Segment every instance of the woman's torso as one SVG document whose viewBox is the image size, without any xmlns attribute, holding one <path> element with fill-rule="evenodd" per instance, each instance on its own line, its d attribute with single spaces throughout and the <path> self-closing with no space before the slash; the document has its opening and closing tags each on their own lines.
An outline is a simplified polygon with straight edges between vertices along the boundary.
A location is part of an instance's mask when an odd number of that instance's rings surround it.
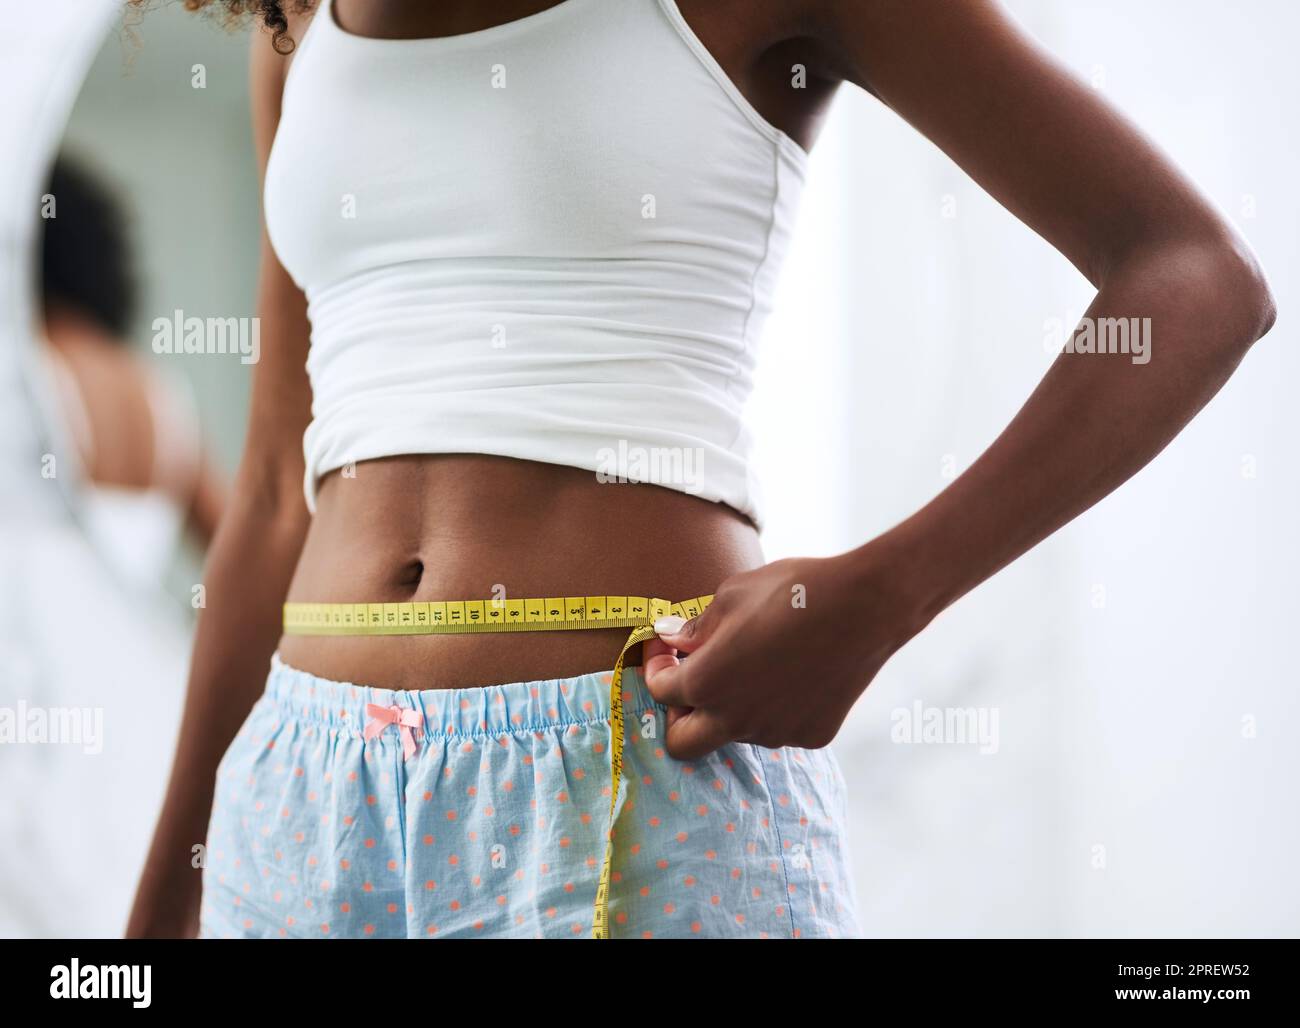
<svg viewBox="0 0 1300 1028">
<path fill-rule="evenodd" d="M 763 562 L 752 521 L 724 503 L 659 485 L 605 482 L 592 469 L 530 459 L 453 452 L 398 455 L 348 461 L 341 470 L 325 466 L 316 491 L 316 510 L 287 599 L 292 602 L 380 602 L 571 595 L 640 595 L 679 599 L 712 593 L 725 578 Z M 446 688 L 572 676 L 611 667 L 625 638 L 624 630 L 424 637 L 283 637 L 279 651 L 284 662 L 326 678 L 392 688 Z M 361 36 L 440 37 L 483 29 L 557 5 L 542 1 L 505 3 L 476 20 L 459 7 L 442 13 L 416 5 L 388 4 L 389 23 L 375 15 L 382 5 L 341 5 L 317 13 L 338 20 L 328 27 L 315 59 L 361 44 L 407 46 L 411 39 L 367 40 Z M 728 123 L 753 159 L 774 143 L 773 182 L 799 168 L 790 140 L 753 124 L 754 112 L 735 99 L 739 121 Z M 744 60 L 744 40 L 736 36 L 727 63 Z M 326 238 L 303 250 L 303 263 L 311 265 Z M 426 263 L 441 274 L 447 255 L 435 251 Z M 677 9 L 641 0 L 649 16 Z M 736 321 L 743 335 L 754 319 L 739 308 Z M 298 127 L 300 144 L 289 143 L 288 154 L 313 146 Z M 757 245 L 752 279 L 764 268 L 763 245 Z M 294 243 L 313 238 L 309 222 Z M 767 201 L 775 209 L 777 189 Z"/>
<path fill-rule="evenodd" d="M 757 533 L 747 520 L 725 506 L 652 484 L 603 483 L 583 470 L 483 455 L 416 455 L 359 463 L 352 478 L 336 471 L 321 482 L 317 509 L 287 598 L 292 602 L 387 602 L 482 598 L 523 598 L 562 595 L 641 595 L 680 600 L 711 593 L 725 577 L 763 563 Z M 457 636 L 343 637 L 285 636 L 279 646 L 284 662 L 328 679 L 401 689 L 461 687 L 573 676 L 612 667 L 627 633 L 623 630 Z"/>
</svg>

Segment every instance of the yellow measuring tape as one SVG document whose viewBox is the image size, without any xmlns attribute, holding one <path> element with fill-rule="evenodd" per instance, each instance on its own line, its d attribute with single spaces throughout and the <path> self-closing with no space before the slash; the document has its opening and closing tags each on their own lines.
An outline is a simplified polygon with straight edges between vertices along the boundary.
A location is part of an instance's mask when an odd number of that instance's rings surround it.
<svg viewBox="0 0 1300 1028">
<path fill-rule="evenodd" d="M 633 628 L 615 663 L 610 686 L 611 733 L 611 797 L 606 846 L 594 907 L 592 935 L 597 939 L 609 938 L 608 899 L 611 874 L 614 818 L 621 780 L 624 731 L 621 679 L 626 655 L 631 648 L 656 636 L 652 626 L 659 617 L 674 615 L 689 619 L 698 616 L 714 597 L 710 595 L 678 602 L 642 597 L 618 596 L 564 597 L 538 599 L 376 603 L 284 603 L 283 621 L 285 633 L 299 635 L 427 635 L 618 628 Z"/>
</svg>

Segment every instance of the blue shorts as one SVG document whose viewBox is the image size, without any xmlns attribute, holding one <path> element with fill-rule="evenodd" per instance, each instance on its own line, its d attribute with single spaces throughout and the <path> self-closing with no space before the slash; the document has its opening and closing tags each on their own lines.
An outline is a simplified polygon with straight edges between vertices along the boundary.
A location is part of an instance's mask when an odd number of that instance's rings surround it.
<svg viewBox="0 0 1300 1028">
<path fill-rule="evenodd" d="M 610 781 L 609 673 L 460 690 L 392 691 L 327 681 L 275 661 L 266 688 L 220 764 L 205 857 L 201 927 L 202 937 L 589 937 L 608 824 Z M 845 796 L 842 775 L 830 751 L 731 744 L 697 761 L 677 762 L 663 748 L 665 710 L 650 698 L 638 668 L 628 668 L 623 679 L 625 718 L 624 776 L 614 826 L 613 874 L 609 902 L 611 937 L 840 937 L 858 934 L 845 840 Z"/>
</svg>

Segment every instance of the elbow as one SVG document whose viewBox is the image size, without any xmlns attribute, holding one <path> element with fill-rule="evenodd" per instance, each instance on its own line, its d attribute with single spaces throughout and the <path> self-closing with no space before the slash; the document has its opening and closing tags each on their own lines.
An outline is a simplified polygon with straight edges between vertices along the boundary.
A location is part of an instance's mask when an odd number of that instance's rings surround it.
<svg viewBox="0 0 1300 1028">
<path fill-rule="evenodd" d="M 1226 230 L 1217 240 L 1197 245 L 1195 259 L 1197 266 L 1191 277 L 1191 285 L 1207 323 L 1222 325 L 1220 337 L 1227 348 L 1243 352 L 1273 328 L 1277 315 L 1276 302 L 1264 271 L 1247 243 L 1231 230 Z"/>
<path fill-rule="evenodd" d="M 1243 240 L 1235 239 L 1229 253 L 1223 257 L 1230 269 L 1225 273 L 1231 277 L 1243 320 L 1248 329 L 1249 341 L 1251 345 L 1270 331 L 1276 322 L 1277 314 L 1276 302 L 1266 276 L 1256 257 Z"/>
<path fill-rule="evenodd" d="M 1274 296 L 1262 269 L 1251 255 L 1254 274 L 1253 282 L 1255 309 L 1258 320 L 1256 340 L 1267 334 L 1275 325 L 1277 318 L 1277 308 Z"/>
<path fill-rule="evenodd" d="M 1230 372 L 1242 360 L 1251 346 L 1271 329 L 1277 317 L 1276 303 L 1266 277 L 1249 245 L 1229 227 L 1221 223 L 1190 238 L 1167 239 L 1131 255 L 1122 265 L 1125 273 L 1112 278 L 1121 292 L 1136 284 L 1155 312 L 1158 330 L 1179 341 L 1180 360 L 1189 359 L 1219 375 Z"/>
</svg>

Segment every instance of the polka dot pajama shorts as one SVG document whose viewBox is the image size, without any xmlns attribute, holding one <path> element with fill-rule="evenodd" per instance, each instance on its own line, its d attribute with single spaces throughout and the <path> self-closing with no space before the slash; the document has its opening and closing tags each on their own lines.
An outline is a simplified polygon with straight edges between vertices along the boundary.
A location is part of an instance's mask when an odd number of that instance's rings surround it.
<svg viewBox="0 0 1300 1028">
<path fill-rule="evenodd" d="M 610 782 L 609 673 L 471 689 L 396 692 L 330 681 L 290 668 L 276 658 L 266 688 L 220 764 L 207 842 L 201 921 L 201 937 L 430 938 L 475 937 L 589 938 L 608 825 Z M 858 934 L 844 833 L 846 810 L 843 778 L 831 751 L 732 744 L 696 761 L 677 762 L 664 749 L 665 710 L 648 695 L 639 668 L 627 668 L 623 680 L 625 720 L 624 776 L 616 814 L 609 912 L 612 937 L 844 937 Z"/>
</svg>

